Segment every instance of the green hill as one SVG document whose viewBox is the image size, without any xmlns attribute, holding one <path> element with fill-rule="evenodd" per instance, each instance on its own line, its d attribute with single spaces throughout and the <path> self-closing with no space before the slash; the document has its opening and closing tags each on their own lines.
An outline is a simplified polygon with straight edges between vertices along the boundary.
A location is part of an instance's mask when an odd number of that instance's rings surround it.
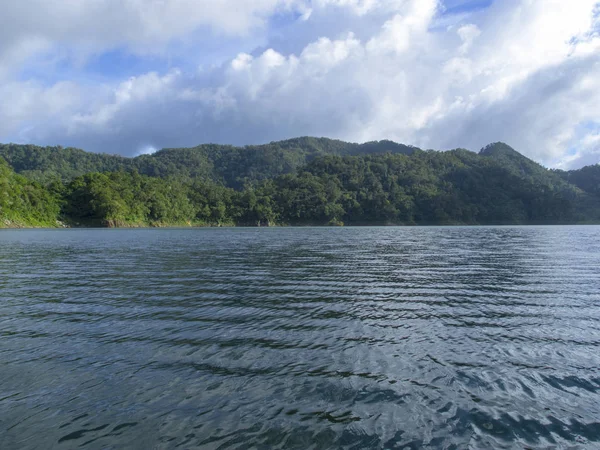
<svg viewBox="0 0 600 450">
<path fill-rule="evenodd" d="M 567 182 L 589 193 L 600 197 L 600 164 L 587 166 L 580 169 L 566 172 L 564 171 L 557 171 L 556 174 Z"/>
<path fill-rule="evenodd" d="M 37 183 L 15 173 L 0 156 L 0 228 L 9 227 L 22 227 L 26 226 L 53 227 L 57 226 L 57 220 L 60 209 L 59 195 L 52 192 L 51 188 L 46 188 Z"/>
<path fill-rule="evenodd" d="M 524 156 L 506 144 L 501 142 L 491 144 L 483 148 L 479 153 L 479 155 L 493 160 L 500 164 L 501 166 L 513 175 L 528 180 L 534 184 L 538 183 L 544 185 L 556 185 L 565 187 L 567 183 L 557 174 L 547 169 L 538 163 Z"/>
<path fill-rule="evenodd" d="M 350 143 L 324 138 L 304 137 L 257 146 L 235 147 L 226 145 L 206 144 L 191 148 L 163 149 L 151 155 L 143 155 L 132 158 L 106 154 L 88 153 L 80 149 L 9 144 L 0 146 L 0 156 L 7 160 L 16 172 L 38 181 L 45 182 L 55 179 L 69 181 L 78 176 L 91 172 L 109 172 L 123 170 L 136 170 L 141 174 L 162 177 L 174 176 L 192 178 L 199 177 L 239 189 L 246 183 L 251 183 L 284 174 L 291 173 L 316 157 L 326 155 L 353 155 L 392 152 L 393 153 L 412 154 L 419 149 L 387 141 L 371 142 L 363 144 Z"/>
<path fill-rule="evenodd" d="M 258 146 L 236 147 L 209 144 L 187 149 L 167 149 L 133 158 L 90 153 L 70 148 L 0 145 L 0 152 L 20 175 L 15 174 L 5 162 L 0 168 L 0 194 L 3 200 L 1 213 L 8 225 L 50 226 L 60 220 L 74 225 L 97 226 L 243 225 L 490 224 L 543 224 L 600 223 L 599 166 L 568 172 L 549 170 L 502 143 L 491 144 L 477 153 L 462 149 L 444 152 L 426 151 L 388 141 L 355 144 L 329 139 L 305 137 Z"/>
</svg>

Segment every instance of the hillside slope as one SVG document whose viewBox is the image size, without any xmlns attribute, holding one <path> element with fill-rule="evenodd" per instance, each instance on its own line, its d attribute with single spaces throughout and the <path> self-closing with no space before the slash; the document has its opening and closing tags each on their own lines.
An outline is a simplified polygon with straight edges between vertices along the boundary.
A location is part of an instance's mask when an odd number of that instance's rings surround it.
<svg viewBox="0 0 600 450">
<path fill-rule="evenodd" d="M 15 173 L 0 156 L 0 228 L 33 226 L 40 227 L 56 227 L 60 207 L 59 196 L 52 191 Z"/>
<path fill-rule="evenodd" d="M 163 177 L 182 177 L 193 178 L 200 177 L 239 189 L 246 183 L 250 183 L 292 172 L 316 157 L 326 155 L 355 155 L 377 153 L 391 153 L 412 154 L 419 149 L 388 141 L 383 141 L 358 144 L 323 138 L 303 137 L 257 146 L 235 147 L 226 145 L 206 144 L 191 148 L 163 149 L 153 154 L 129 158 L 116 155 L 89 153 L 79 149 L 58 147 L 45 147 L 11 144 L 0 145 L 0 156 L 7 160 L 16 172 L 38 181 L 47 182 L 53 179 L 69 181 L 78 176 L 91 172 L 112 172 L 122 170 L 137 170 L 140 174 Z"/>
<path fill-rule="evenodd" d="M 134 158 L 92 154 L 73 149 L 7 145 L 0 147 L 0 153 L 8 156 L 15 169 L 41 183 L 16 174 L 5 162 L 0 168 L 1 215 L 8 223 L 37 226 L 54 224 L 58 218 L 72 224 L 86 226 L 257 225 L 316 225 L 337 224 L 364 225 L 401 224 L 437 225 L 442 224 L 549 224 L 600 223 L 600 201 L 597 166 L 567 173 L 549 170 L 502 143 L 491 144 L 477 153 L 462 149 L 440 152 L 431 150 L 425 151 L 387 141 L 353 144 L 327 139 L 299 138 L 260 146 L 238 147 L 207 145 L 186 149 L 168 149 Z"/>
</svg>

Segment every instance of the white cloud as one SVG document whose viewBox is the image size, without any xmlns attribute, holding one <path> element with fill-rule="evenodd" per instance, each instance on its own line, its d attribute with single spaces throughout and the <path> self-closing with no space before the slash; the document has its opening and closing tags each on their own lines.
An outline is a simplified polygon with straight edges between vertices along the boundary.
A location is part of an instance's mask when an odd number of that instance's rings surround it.
<svg viewBox="0 0 600 450">
<path fill-rule="evenodd" d="M 362 16 L 373 13 L 396 13 L 406 8 L 407 6 L 412 7 L 416 3 L 409 0 L 313 0 L 310 4 L 317 9 L 325 9 L 333 7 L 348 9 L 357 15 Z M 429 2 L 429 0 L 423 0 L 423 4 Z"/>
<path fill-rule="evenodd" d="M 136 156 L 145 155 L 149 155 L 155 153 L 158 149 L 150 145 L 146 146 L 144 146 L 140 148 L 140 149 L 136 154 Z"/>
<path fill-rule="evenodd" d="M 467 54 L 476 38 L 481 34 L 481 30 L 477 26 L 473 24 L 466 24 L 457 29 L 457 33 L 463 42 L 458 51 L 462 54 Z"/>
<path fill-rule="evenodd" d="M 250 54 L 242 52 L 222 66 L 192 73 L 177 68 L 163 74 L 151 72 L 111 85 L 89 83 L 61 82 L 47 88 L 34 82 L 0 83 L 0 94 L 9 95 L 14 108 L 0 105 L 0 136 L 15 136 L 24 141 L 76 145 L 92 150 L 134 154 L 144 147 L 187 146 L 209 141 L 240 144 L 262 142 L 300 135 L 323 135 L 352 140 L 391 139 L 428 148 L 465 147 L 475 149 L 502 139 L 527 155 L 549 165 L 565 167 L 598 161 L 598 147 L 593 134 L 581 132 L 582 124 L 600 120 L 600 41 L 593 13 L 597 0 L 505 0 L 447 27 L 439 27 L 441 6 L 436 0 L 266 0 L 244 3 L 227 0 L 209 13 L 203 1 L 176 0 L 168 2 L 151 1 L 148 10 L 140 13 L 140 1 L 126 1 L 125 11 L 135 17 L 131 30 L 119 29 L 104 42 L 122 42 L 142 46 L 158 40 L 164 43 L 203 24 L 227 33 L 247 33 L 263 26 L 274 11 L 295 9 L 303 18 L 287 31 L 286 39 L 299 43 L 297 51 L 287 52 L 275 46 Z M 65 42 L 79 35 L 102 41 L 100 27 L 83 32 L 79 24 L 66 31 L 57 26 L 55 32 L 65 33 Z M 62 5 L 78 3 L 68 17 L 84 17 L 91 12 L 80 3 L 67 1 Z M 98 0 L 95 5 L 105 6 L 109 0 Z M 59 39 L 50 33 L 49 42 Z"/>
<path fill-rule="evenodd" d="M 25 82 L 11 82 L 0 85 L 0 132 L 0 136 L 10 133 L 16 129 L 19 133 L 22 128 L 33 128 L 39 121 L 62 127 L 67 123 L 61 117 L 68 118 L 72 111 L 80 108 L 83 104 L 81 98 L 81 88 L 74 83 L 67 81 L 57 83 L 48 88 L 38 83 L 31 81 Z"/>
<path fill-rule="evenodd" d="M 345 39 L 334 40 L 324 37 L 319 38 L 316 42 L 309 44 L 302 52 L 300 57 L 304 66 L 309 69 L 312 75 L 325 74 L 331 69 L 352 57 L 361 57 L 362 51 L 360 40 L 356 39 L 353 33 L 349 33 Z"/>
<path fill-rule="evenodd" d="M 307 8 L 302 0 L 100 0 L 14 0 L 3 1 L 0 7 L 0 76 L 27 59 L 65 46 L 79 58 L 83 58 L 87 55 L 125 46 L 130 51 L 142 54 L 162 52 L 173 39 L 180 39 L 200 28 L 205 27 L 218 35 L 237 35 L 246 36 L 255 29 L 265 29 L 269 19 L 273 14 L 298 10 L 302 11 Z"/>
<path fill-rule="evenodd" d="M 557 168 L 566 169 L 573 167 L 581 167 L 586 165 L 597 164 L 600 162 L 600 133 L 596 132 L 591 132 L 579 141 L 578 149 L 574 152 L 562 158 L 560 162 L 557 164 Z"/>
</svg>

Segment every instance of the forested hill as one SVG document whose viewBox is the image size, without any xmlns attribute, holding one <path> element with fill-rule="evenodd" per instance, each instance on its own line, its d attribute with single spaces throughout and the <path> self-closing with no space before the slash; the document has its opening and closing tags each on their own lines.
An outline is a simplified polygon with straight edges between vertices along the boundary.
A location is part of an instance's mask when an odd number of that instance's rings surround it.
<svg viewBox="0 0 600 450">
<path fill-rule="evenodd" d="M 566 171 L 557 171 L 558 174 L 566 181 L 578 187 L 584 191 L 588 192 L 597 196 L 600 196 L 600 164 L 583 167 L 582 169 L 565 172 Z"/>
<path fill-rule="evenodd" d="M 0 145 L 0 154 L 13 168 L 17 172 L 39 182 L 48 182 L 54 179 L 70 181 L 76 177 L 91 172 L 99 172 L 103 173 L 124 170 L 136 170 L 141 174 L 150 176 L 188 178 L 192 179 L 199 177 L 239 189 L 245 184 L 294 172 L 300 167 L 317 157 L 327 155 L 338 155 L 342 156 L 387 153 L 410 155 L 419 149 L 389 141 L 382 141 L 357 144 L 324 138 L 302 137 L 258 146 L 235 147 L 223 145 L 207 144 L 191 148 L 163 149 L 151 155 L 143 155 L 132 158 L 106 154 L 88 153 L 80 149 L 56 147 L 41 147 L 30 145 Z"/>
<path fill-rule="evenodd" d="M 51 188 L 45 187 L 22 176 L 15 174 L 5 161 L 0 157 L 0 228 L 5 227 L 37 226 L 50 227 L 55 227 L 60 214 L 59 197 L 53 193 Z"/>
<path fill-rule="evenodd" d="M 61 221 L 74 226 L 270 225 L 499 224 L 541 224 L 600 223 L 600 165 L 569 172 L 549 170 L 502 143 L 491 144 L 477 153 L 462 149 L 443 152 L 421 150 L 386 141 L 357 145 L 328 139 L 300 138 L 261 146 L 240 148 L 214 145 L 205 145 L 190 149 L 165 149 L 154 154 L 131 158 L 87 153 L 80 150 L 9 145 L 0 148 L 0 225 L 51 226 Z M 19 175 L 1 159 L 6 158 Z"/>
</svg>

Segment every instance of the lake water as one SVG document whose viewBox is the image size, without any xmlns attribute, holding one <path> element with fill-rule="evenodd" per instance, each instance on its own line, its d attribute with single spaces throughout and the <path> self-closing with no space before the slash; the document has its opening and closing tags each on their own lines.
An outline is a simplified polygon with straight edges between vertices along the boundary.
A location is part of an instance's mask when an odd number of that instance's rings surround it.
<svg viewBox="0 0 600 450">
<path fill-rule="evenodd" d="M 0 449 L 156 449 L 187 448 L 227 449 L 316 448 L 600 448 L 600 227 L 438 227 L 434 228 L 332 228 L 133 230 L 0 230 Z"/>
</svg>

